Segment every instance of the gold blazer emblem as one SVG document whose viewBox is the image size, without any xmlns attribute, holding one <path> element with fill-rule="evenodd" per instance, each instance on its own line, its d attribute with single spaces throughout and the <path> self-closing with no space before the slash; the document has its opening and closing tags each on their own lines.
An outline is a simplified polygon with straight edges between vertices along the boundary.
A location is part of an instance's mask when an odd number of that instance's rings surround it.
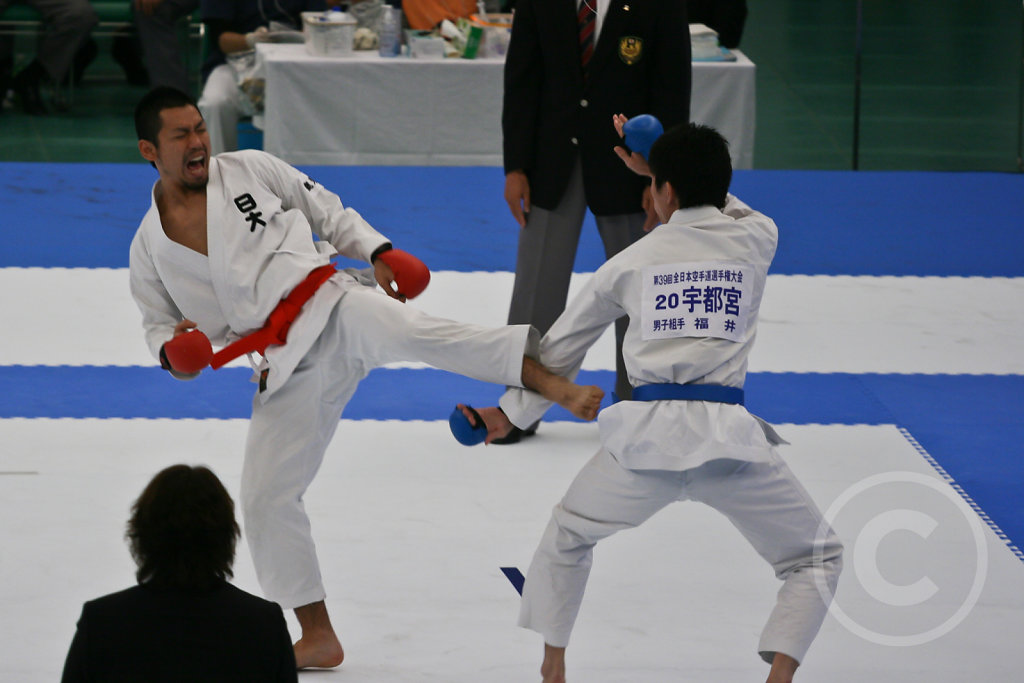
<svg viewBox="0 0 1024 683">
<path fill-rule="evenodd" d="M 619 57 L 625 64 L 630 65 L 637 63 L 642 58 L 643 46 L 643 39 L 635 36 L 626 36 L 619 39 Z"/>
</svg>

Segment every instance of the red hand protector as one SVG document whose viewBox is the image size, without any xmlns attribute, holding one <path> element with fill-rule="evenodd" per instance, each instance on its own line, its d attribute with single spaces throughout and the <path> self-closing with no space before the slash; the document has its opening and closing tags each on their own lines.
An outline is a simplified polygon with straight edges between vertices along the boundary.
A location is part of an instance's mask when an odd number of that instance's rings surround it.
<svg viewBox="0 0 1024 683">
<path fill-rule="evenodd" d="M 413 299 L 425 290 L 430 280 L 430 271 L 424 263 L 414 256 L 400 249 L 391 249 L 382 253 L 377 257 L 390 267 L 394 275 L 394 280 L 400 294 L 409 299 Z"/>
<path fill-rule="evenodd" d="M 179 335 L 164 344 L 164 353 L 173 371 L 184 374 L 193 374 L 198 372 L 209 365 L 213 356 L 211 343 L 207 336 L 197 329 Z"/>
</svg>

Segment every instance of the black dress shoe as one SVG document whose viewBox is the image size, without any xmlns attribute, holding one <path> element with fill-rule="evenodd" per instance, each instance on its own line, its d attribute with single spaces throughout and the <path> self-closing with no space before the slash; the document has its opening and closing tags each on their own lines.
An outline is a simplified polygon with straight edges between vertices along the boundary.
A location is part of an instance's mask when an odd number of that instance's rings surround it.
<svg viewBox="0 0 1024 683">
<path fill-rule="evenodd" d="M 11 87 L 20 103 L 23 110 L 30 115 L 44 115 L 48 114 L 48 110 L 45 104 L 38 85 L 34 84 L 19 85 L 16 81 Z"/>
<path fill-rule="evenodd" d="M 535 423 L 526 429 L 521 429 L 517 427 L 513 426 L 511 431 L 504 437 L 494 439 L 490 444 L 503 445 L 508 445 L 517 443 L 523 439 L 535 435 L 539 423 Z"/>
<path fill-rule="evenodd" d="M 42 67 L 37 61 L 34 61 L 11 79 L 11 87 L 25 112 L 30 115 L 44 115 L 48 112 L 41 93 L 39 87 L 45 72 Z"/>
<path fill-rule="evenodd" d="M 121 67 L 124 72 L 126 80 L 129 84 L 142 86 L 150 84 L 148 73 L 143 64 L 142 53 L 137 34 L 133 28 L 123 28 L 118 30 L 113 39 L 111 53 L 113 58 Z"/>
<path fill-rule="evenodd" d="M 92 37 L 88 37 L 77 50 L 74 56 L 72 64 L 72 80 L 74 85 L 80 85 L 84 77 L 85 70 L 96 58 L 99 51 L 97 42 Z"/>
</svg>

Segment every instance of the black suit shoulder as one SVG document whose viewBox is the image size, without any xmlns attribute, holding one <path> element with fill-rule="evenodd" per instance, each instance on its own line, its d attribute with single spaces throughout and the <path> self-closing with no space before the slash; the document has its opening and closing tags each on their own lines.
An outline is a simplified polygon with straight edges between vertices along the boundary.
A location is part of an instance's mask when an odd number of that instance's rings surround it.
<svg viewBox="0 0 1024 683">
<path fill-rule="evenodd" d="M 210 591 L 155 590 L 140 585 L 86 602 L 65 665 L 64 681 L 243 681 L 296 681 L 294 654 L 280 606 L 225 583 Z"/>
</svg>

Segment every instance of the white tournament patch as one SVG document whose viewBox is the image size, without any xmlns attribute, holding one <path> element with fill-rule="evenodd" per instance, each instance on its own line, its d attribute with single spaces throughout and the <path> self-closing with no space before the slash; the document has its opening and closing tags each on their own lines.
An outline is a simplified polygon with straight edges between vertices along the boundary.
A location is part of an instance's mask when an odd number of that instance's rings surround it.
<svg viewBox="0 0 1024 683">
<path fill-rule="evenodd" d="M 686 337 L 714 337 L 736 342 L 743 341 L 750 313 L 750 304 L 753 299 L 754 269 L 745 264 L 716 262 L 692 262 L 651 266 L 644 269 L 642 303 L 642 335 L 644 340 L 664 339 Z"/>
</svg>

